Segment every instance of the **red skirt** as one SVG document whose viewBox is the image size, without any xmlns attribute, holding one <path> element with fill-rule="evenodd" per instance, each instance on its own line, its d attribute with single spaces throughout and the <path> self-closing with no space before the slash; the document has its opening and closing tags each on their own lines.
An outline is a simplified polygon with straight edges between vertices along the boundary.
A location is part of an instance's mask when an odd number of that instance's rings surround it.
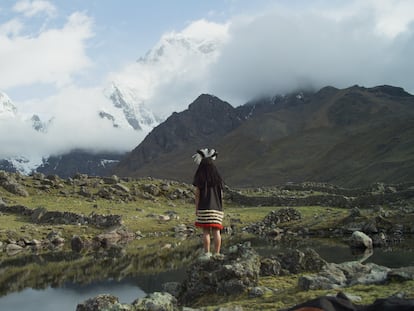
<svg viewBox="0 0 414 311">
<path fill-rule="evenodd" d="M 195 222 L 195 226 L 202 228 L 218 228 L 219 230 L 223 230 L 224 228 L 224 226 L 220 224 L 212 223 L 211 224 L 201 223 Z"/>
</svg>

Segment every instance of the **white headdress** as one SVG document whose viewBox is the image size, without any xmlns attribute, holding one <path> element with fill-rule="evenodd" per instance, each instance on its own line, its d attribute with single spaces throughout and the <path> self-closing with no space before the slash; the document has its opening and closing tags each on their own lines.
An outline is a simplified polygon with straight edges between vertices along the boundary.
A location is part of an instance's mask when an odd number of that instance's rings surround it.
<svg viewBox="0 0 414 311">
<path fill-rule="evenodd" d="M 203 158 L 210 158 L 213 160 L 215 160 L 218 154 L 215 149 L 212 149 L 205 148 L 197 150 L 197 153 L 192 156 L 193 159 L 196 164 L 199 165 Z"/>
</svg>

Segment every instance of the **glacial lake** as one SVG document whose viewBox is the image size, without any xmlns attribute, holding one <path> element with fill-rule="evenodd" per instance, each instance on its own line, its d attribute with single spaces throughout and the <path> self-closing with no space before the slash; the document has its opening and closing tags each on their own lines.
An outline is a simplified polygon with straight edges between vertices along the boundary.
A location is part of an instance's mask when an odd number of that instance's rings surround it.
<svg viewBox="0 0 414 311">
<path fill-rule="evenodd" d="M 62 284 L 55 284 L 45 285 L 41 290 L 28 287 L 0 296 L 0 311 L 35 311 L 39 310 L 46 311 L 75 311 L 77 304 L 103 293 L 115 295 L 123 303 L 131 303 L 136 299 L 155 291 L 162 291 L 162 283 L 175 281 L 180 282 L 185 278 L 185 265 L 165 272 L 150 274 L 136 274 L 132 276 L 116 276 L 120 268 L 115 264 L 104 268 L 112 271 L 105 271 L 104 275 L 112 275 L 103 279 L 98 270 L 97 275 L 91 277 L 92 281 L 87 284 L 74 282 L 66 282 Z M 302 249 L 310 247 L 316 250 L 326 261 L 337 263 L 361 259 L 362 254 L 355 254 L 343 241 L 333 241 L 329 239 L 316 239 L 310 238 L 284 242 L 276 242 L 272 243 L 259 239 L 254 239 L 250 241 L 252 245 L 261 256 L 271 256 L 282 252 L 288 248 L 295 248 Z M 389 247 L 375 248 L 373 253 L 364 262 L 371 262 L 392 268 L 407 266 L 414 266 L 414 237 L 408 237 L 402 242 Z M 0 274 L 2 269 L 7 269 L 7 267 L 1 267 Z"/>
</svg>

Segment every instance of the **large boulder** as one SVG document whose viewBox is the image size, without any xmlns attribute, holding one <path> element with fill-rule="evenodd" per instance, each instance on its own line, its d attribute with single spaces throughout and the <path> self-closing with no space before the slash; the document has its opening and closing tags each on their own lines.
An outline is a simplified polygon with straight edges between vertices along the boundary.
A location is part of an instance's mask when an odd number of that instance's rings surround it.
<svg viewBox="0 0 414 311">
<path fill-rule="evenodd" d="M 373 247 L 373 242 L 371 238 L 367 235 L 364 233 L 360 231 L 354 231 L 351 236 L 350 240 L 349 241 L 351 247 L 355 248 L 372 249 Z"/>
<path fill-rule="evenodd" d="M 20 184 L 15 180 L 12 178 L 10 178 L 8 179 L 0 181 L 0 185 L 6 190 L 11 193 L 19 196 L 28 197 L 29 195 L 28 191 L 26 190 L 24 186 Z"/>
<path fill-rule="evenodd" d="M 194 300 L 200 297 L 211 294 L 226 295 L 232 295 L 241 294 L 251 287 L 257 286 L 260 272 L 260 256 L 248 245 L 241 245 L 232 246 L 224 257 L 213 257 L 207 261 L 203 261 L 199 260 L 193 263 L 187 270 L 187 277 L 183 283 L 182 292 L 179 298 L 182 303 L 187 304 L 194 302 Z"/>
<path fill-rule="evenodd" d="M 138 299 L 133 302 L 134 310 L 137 311 L 178 311 L 177 303 L 177 299 L 169 293 L 163 292 L 155 292 L 150 294 L 143 298 Z"/>
<path fill-rule="evenodd" d="M 85 301 L 77 305 L 76 311 L 130 311 L 135 310 L 133 307 L 127 304 L 123 304 L 119 303 L 118 297 L 111 295 L 107 294 L 103 294 L 97 296 L 93 298 L 88 299 Z"/>
<path fill-rule="evenodd" d="M 277 256 L 278 259 L 281 264 L 281 268 L 284 270 L 295 274 L 308 271 L 312 271 L 316 272 L 321 270 L 325 266 L 327 262 L 322 258 L 320 256 L 317 252 L 310 248 L 307 248 L 303 251 L 296 249 L 287 250 L 287 251 Z"/>
</svg>

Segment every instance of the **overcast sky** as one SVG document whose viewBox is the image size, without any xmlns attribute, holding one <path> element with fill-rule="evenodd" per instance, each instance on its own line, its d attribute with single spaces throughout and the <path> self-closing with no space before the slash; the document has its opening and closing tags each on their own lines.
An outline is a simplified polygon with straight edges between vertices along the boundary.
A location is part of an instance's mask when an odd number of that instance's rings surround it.
<svg viewBox="0 0 414 311">
<path fill-rule="evenodd" d="M 143 137 L 135 133 L 113 133 L 102 125 L 88 123 L 88 116 L 93 116 L 99 106 L 105 105 L 102 92 L 112 80 L 124 80 L 136 88 L 149 108 L 164 117 L 175 111 L 183 111 L 200 93 L 211 93 L 237 107 L 257 95 L 282 93 L 309 86 L 319 88 L 328 85 L 342 88 L 357 84 L 368 87 L 384 84 L 399 86 L 414 94 L 414 81 L 412 77 L 414 70 L 414 1 L 408 0 L 210 0 L 201 1 L 189 0 L 50 0 L 1 0 L 0 5 L 0 91 L 7 93 L 21 113 L 52 115 L 60 119 L 59 130 L 55 129 L 55 136 L 46 143 L 34 138 L 29 145 L 23 129 L 15 128 L 14 135 L 10 135 L 10 125 L 0 124 L 0 145 L 9 145 L 10 153 L 16 152 L 12 142 L 20 141 L 20 148 L 32 149 L 34 145 L 49 145 L 69 144 L 82 146 L 101 145 L 128 150 L 136 146 Z M 197 54 L 192 55 L 167 50 L 162 61 L 146 66 L 139 65 L 138 60 L 157 47 L 167 38 L 181 36 L 203 40 L 215 40 L 217 48 L 213 58 L 203 59 Z M 83 113 L 82 120 L 75 112 Z"/>
</svg>

